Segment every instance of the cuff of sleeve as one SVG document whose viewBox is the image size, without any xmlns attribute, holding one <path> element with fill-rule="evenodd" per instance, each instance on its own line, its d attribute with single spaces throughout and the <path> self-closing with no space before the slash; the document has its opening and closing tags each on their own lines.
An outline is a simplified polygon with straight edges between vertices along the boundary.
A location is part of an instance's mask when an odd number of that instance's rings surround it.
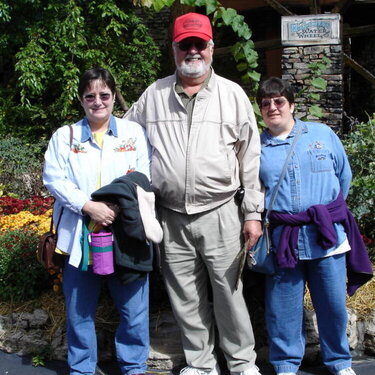
<svg viewBox="0 0 375 375">
<path fill-rule="evenodd" d="M 261 214 L 264 210 L 264 194 L 263 192 L 251 189 L 245 189 L 245 192 L 241 207 L 244 214 L 244 220 L 261 220 Z"/>
<path fill-rule="evenodd" d="M 255 220 L 260 221 L 262 220 L 262 216 L 261 213 L 255 212 L 251 212 L 253 213 L 248 213 L 244 215 L 244 220 L 246 221 L 251 220 Z"/>
</svg>

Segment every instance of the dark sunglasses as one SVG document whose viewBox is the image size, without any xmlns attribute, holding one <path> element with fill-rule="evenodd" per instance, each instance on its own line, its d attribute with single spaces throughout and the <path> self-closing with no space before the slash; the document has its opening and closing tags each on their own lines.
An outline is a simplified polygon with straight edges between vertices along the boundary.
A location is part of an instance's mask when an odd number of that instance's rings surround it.
<svg viewBox="0 0 375 375">
<path fill-rule="evenodd" d="M 84 96 L 84 100 L 85 100 L 89 103 L 91 103 L 95 101 L 96 100 L 96 96 L 93 94 L 88 94 Z M 103 93 L 99 94 L 99 97 L 102 102 L 108 101 L 111 97 L 111 94 L 107 93 Z"/>
<path fill-rule="evenodd" d="M 187 51 L 191 49 L 194 44 L 195 48 L 199 51 L 202 51 L 206 49 L 208 45 L 208 43 L 209 42 L 201 40 L 203 41 L 197 41 L 193 42 L 187 41 L 183 41 L 179 43 L 177 43 L 178 46 L 181 51 Z"/>
<path fill-rule="evenodd" d="M 283 97 L 279 97 L 277 98 L 263 99 L 261 103 L 261 108 L 263 109 L 268 108 L 270 107 L 272 102 L 273 102 L 276 107 L 278 109 L 282 107 L 286 104 L 287 100 L 287 99 Z"/>
</svg>

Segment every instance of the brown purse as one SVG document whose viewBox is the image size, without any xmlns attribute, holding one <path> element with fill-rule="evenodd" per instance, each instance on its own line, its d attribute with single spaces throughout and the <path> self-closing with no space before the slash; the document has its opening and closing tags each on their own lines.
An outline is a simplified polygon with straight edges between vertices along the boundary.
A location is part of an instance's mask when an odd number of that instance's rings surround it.
<svg viewBox="0 0 375 375">
<path fill-rule="evenodd" d="M 59 215 L 57 224 L 54 233 L 53 228 L 53 214 L 51 220 L 50 230 L 42 235 L 39 241 L 38 247 L 36 253 L 37 259 L 47 271 L 53 271 L 58 272 L 62 269 L 65 259 L 65 255 L 61 254 L 55 252 L 57 241 L 57 237 L 58 227 L 64 210 L 63 206 Z M 73 138 L 73 129 L 70 124 L 70 147 L 72 146 Z"/>
<path fill-rule="evenodd" d="M 58 226 L 60 222 L 64 208 L 62 208 L 60 213 L 56 227 L 55 232 L 53 230 L 53 218 L 51 218 L 51 223 L 50 230 L 42 235 L 39 241 L 37 252 L 37 259 L 47 271 L 53 271 L 58 272 L 62 269 L 64 262 L 65 255 L 61 254 L 55 252 L 57 240 L 57 234 Z"/>
</svg>

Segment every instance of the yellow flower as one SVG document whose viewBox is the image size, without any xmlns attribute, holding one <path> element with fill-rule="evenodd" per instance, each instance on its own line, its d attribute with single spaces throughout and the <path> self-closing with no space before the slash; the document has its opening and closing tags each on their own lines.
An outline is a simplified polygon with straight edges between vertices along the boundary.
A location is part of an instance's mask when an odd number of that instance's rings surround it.
<svg viewBox="0 0 375 375">
<path fill-rule="evenodd" d="M 0 232 L 5 232 L 10 230 L 21 229 L 33 229 L 40 235 L 46 232 L 50 229 L 50 223 L 52 212 L 52 208 L 41 215 L 35 215 L 27 211 L 20 211 L 18 214 L 4 215 L 0 217 Z"/>
</svg>

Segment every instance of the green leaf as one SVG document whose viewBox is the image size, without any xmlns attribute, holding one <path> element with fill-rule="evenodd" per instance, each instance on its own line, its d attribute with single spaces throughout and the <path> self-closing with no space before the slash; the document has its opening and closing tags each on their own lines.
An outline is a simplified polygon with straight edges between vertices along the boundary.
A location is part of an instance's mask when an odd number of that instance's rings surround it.
<svg viewBox="0 0 375 375">
<path fill-rule="evenodd" d="M 219 5 L 217 1 L 215 0 L 207 0 L 206 3 L 206 14 L 208 15 L 212 13 L 217 9 Z"/>
<path fill-rule="evenodd" d="M 314 87 L 320 90 L 325 90 L 327 86 L 327 81 L 324 79 L 319 77 L 312 79 L 311 83 Z"/>
<path fill-rule="evenodd" d="M 316 93 L 310 93 L 309 95 L 311 99 L 316 100 L 320 100 L 320 94 Z"/>
<path fill-rule="evenodd" d="M 153 6 L 156 12 L 159 12 L 162 8 L 163 10 L 164 6 L 169 6 L 167 5 L 168 1 L 169 0 L 154 0 L 153 2 Z"/>
<path fill-rule="evenodd" d="M 246 62 L 242 62 L 236 65 L 237 70 L 241 72 L 246 70 L 247 68 L 248 70 L 248 64 Z"/>
<path fill-rule="evenodd" d="M 317 105 L 311 105 L 308 110 L 311 115 L 315 117 L 319 118 L 323 117 L 323 112 L 321 108 Z"/>
<path fill-rule="evenodd" d="M 226 26 L 227 25 L 231 25 L 232 21 L 234 20 L 237 15 L 237 11 L 231 8 L 227 8 L 229 9 L 223 9 L 222 14 L 222 18 Z"/>
<path fill-rule="evenodd" d="M 247 73 L 249 74 L 248 75 L 251 79 L 251 80 L 255 82 L 259 82 L 261 77 L 261 74 L 255 71 L 251 71 Z"/>
<path fill-rule="evenodd" d="M 195 6 L 195 2 L 197 1 L 194 0 L 180 0 L 181 4 L 191 6 L 193 6 L 191 7 Z"/>
</svg>

